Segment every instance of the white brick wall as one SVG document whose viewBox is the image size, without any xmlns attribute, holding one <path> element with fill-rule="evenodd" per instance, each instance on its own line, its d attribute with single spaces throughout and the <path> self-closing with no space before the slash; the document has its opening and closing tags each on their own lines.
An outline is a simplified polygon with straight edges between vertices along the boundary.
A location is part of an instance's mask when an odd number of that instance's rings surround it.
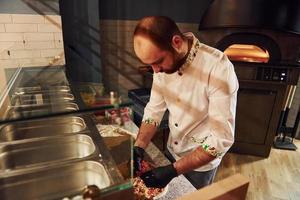
<svg viewBox="0 0 300 200">
<path fill-rule="evenodd" d="M 6 32 L 12 33 L 16 32 L 20 32 L 24 33 L 29 32 L 37 32 L 37 25 L 35 24 L 5 24 L 5 28 Z"/>
<path fill-rule="evenodd" d="M 5 68 L 39 66 L 46 66 L 51 65 L 54 60 L 57 64 L 57 59 L 61 57 L 61 64 L 64 64 L 63 42 L 61 26 L 61 17 L 57 15 L 42 15 L 34 14 L 30 15 L 26 14 L 0 14 L 0 74 L 5 74 Z M 6 81 L 1 78 L 0 85 L 0 90 L 4 87 L 3 85 Z"/>
<path fill-rule="evenodd" d="M 8 53 L 8 51 L 1 51 L 0 54 L 0 58 L 1 60 L 6 59 L 10 59 L 10 57 Z"/>
<path fill-rule="evenodd" d="M 57 15 L 45 15 L 45 23 L 48 24 L 60 24 L 61 26 L 61 17 Z"/>
<path fill-rule="evenodd" d="M 55 44 L 55 48 L 57 48 L 62 49 L 63 47 L 63 41 L 61 40 L 55 40 L 54 43 Z"/>
<path fill-rule="evenodd" d="M 0 68 L 1 72 L 0 74 L 5 74 L 4 69 L 7 68 L 12 68 L 18 66 L 18 60 L 14 59 L 4 59 L 0 61 Z"/>
<path fill-rule="evenodd" d="M 55 48 L 55 44 L 54 41 L 27 41 L 25 44 L 25 49 L 50 49 Z M 63 46 L 61 47 L 56 47 L 59 48 L 63 48 Z"/>
<path fill-rule="evenodd" d="M 24 40 L 27 41 L 52 41 L 54 40 L 54 36 L 53 33 L 24 33 Z"/>
<path fill-rule="evenodd" d="M 55 25 L 51 24 L 38 24 L 38 31 L 41 32 L 61 32 L 61 28 Z"/>
<path fill-rule="evenodd" d="M 10 56 L 12 59 L 21 58 L 32 58 L 39 57 L 41 56 L 41 52 L 38 50 L 11 50 L 10 52 Z"/>
<path fill-rule="evenodd" d="M 13 42 L 12 41 L 8 42 L 0 42 L 0 52 L 8 50 L 11 50 L 24 49 L 24 45 L 22 41 L 17 41 Z"/>
<path fill-rule="evenodd" d="M 10 14 L 0 14 L 0 23 L 12 23 L 12 19 Z"/>
<path fill-rule="evenodd" d="M 54 40 L 58 41 L 58 40 L 62 41 L 63 39 L 62 34 L 60 33 L 54 33 Z"/>
<path fill-rule="evenodd" d="M 21 33 L 11 33 L 5 32 L 7 33 L 0 33 L 0 42 L 5 41 L 23 41 L 23 34 Z"/>
<path fill-rule="evenodd" d="M 5 28 L 4 24 L 0 24 L 0 32 L 5 32 Z"/>
<path fill-rule="evenodd" d="M 12 19 L 12 22 L 15 23 L 30 23 L 34 24 L 45 23 L 45 17 L 43 15 L 33 14 L 34 15 L 26 14 L 13 14 L 11 15 Z"/>
<path fill-rule="evenodd" d="M 41 50 L 41 57 L 53 57 L 58 56 L 61 52 L 61 50 L 59 49 L 44 49 L 46 50 Z"/>
<path fill-rule="evenodd" d="M 44 58 L 40 57 L 42 58 L 29 58 L 19 59 L 18 62 L 20 65 L 25 66 L 45 66 L 50 64 L 48 63 L 50 63 L 52 59 L 50 58 Z"/>
</svg>

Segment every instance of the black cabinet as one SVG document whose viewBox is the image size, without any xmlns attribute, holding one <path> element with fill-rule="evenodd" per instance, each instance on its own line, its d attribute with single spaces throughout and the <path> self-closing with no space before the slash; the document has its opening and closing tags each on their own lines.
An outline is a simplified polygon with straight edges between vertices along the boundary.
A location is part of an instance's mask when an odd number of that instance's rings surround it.
<svg viewBox="0 0 300 200">
<path fill-rule="evenodd" d="M 237 133 L 235 139 L 236 142 L 247 143 L 251 143 L 260 145 L 265 143 L 268 131 L 270 121 L 272 116 L 272 112 L 274 108 L 276 97 L 276 92 L 274 91 L 253 89 L 240 89 L 238 93 L 238 99 L 236 119 L 236 131 Z"/>
<path fill-rule="evenodd" d="M 283 84 L 269 83 L 269 84 L 258 82 L 254 82 L 240 81 L 240 87 L 238 94 L 236 117 L 235 137 L 235 141 L 230 151 L 238 153 L 267 157 L 268 157 L 271 149 L 276 132 L 278 122 L 282 103 L 284 100 L 285 93 L 287 86 Z"/>
</svg>

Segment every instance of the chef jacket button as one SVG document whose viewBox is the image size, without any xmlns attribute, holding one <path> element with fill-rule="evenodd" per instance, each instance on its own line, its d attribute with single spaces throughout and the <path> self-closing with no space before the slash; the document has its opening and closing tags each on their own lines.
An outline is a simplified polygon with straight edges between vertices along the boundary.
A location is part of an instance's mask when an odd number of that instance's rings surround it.
<svg viewBox="0 0 300 200">
<path fill-rule="evenodd" d="M 176 145 L 179 143 L 176 141 L 173 143 Z"/>
<path fill-rule="evenodd" d="M 177 103 L 180 103 L 180 98 L 178 98 L 176 99 Z"/>
<path fill-rule="evenodd" d="M 175 126 L 178 127 L 178 125 L 179 124 L 175 123 Z"/>
</svg>

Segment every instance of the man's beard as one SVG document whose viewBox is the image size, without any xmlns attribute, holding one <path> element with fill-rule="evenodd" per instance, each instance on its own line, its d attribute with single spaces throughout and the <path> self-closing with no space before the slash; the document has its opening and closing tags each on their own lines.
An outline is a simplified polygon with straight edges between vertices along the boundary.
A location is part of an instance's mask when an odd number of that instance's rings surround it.
<svg viewBox="0 0 300 200">
<path fill-rule="evenodd" d="M 173 65 L 168 69 L 163 70 L 164 73 L 171 74 L 179 70 L 179 69 L 185 62 L 187 58 L 188 54 L 188 52 L 185 56 L 181 57 L 183 56 L 181 55 L 176 52 L 174 52 L 173 54 L 172 52 L 173 58 Z"/>
</svg>

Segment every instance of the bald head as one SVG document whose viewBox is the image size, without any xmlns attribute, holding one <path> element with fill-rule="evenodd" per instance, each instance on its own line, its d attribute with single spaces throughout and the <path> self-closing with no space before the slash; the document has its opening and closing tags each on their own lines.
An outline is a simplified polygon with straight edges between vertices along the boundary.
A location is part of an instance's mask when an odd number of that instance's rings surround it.
<svg viewBox="0 0 300 200">
<path fill-rule="evenodd" d="M 187 52 L 187 40 L 179 30 L 175 22 L 170 19 L 166 17 L 158 16 L 149 16 L 151 17 L 146 17 L 141 20 L 136 27 L 133 40 L 134 44 L 134 50 L 137 56 L 143 63 L 151 66 L 154 72 L 158 72 L 173 73 L 180 67 L 180 61 Z"/>
<path fill-rule="evenodd" d="M 159 54 L 161 51 L 159 47 L 158 47 L 152 42 L 147 38 L 143 37 L 145 36 L 139 36 L 139 35 L 134 38 L 134 50 L 137 56 L 142 62 L 146 64 L 150 64 L 156 61 L 156 58 L 160 57 L 156 54 Z"/>
<path fill-rule="evenodd" d="M 142 36 L 148 39 L 155 45 L 159 48 L 163 50 L 173 51 L 172 44 L 172 39 L 174 35 L 177 35 L 183 38 L 184 37 L 183 35 L 174 21 L 167 17 L 163 16 L 148 16 L 140 20 L 135 29 L 134 34 L 134 38 L 138 36 Z"/>
</svg>

